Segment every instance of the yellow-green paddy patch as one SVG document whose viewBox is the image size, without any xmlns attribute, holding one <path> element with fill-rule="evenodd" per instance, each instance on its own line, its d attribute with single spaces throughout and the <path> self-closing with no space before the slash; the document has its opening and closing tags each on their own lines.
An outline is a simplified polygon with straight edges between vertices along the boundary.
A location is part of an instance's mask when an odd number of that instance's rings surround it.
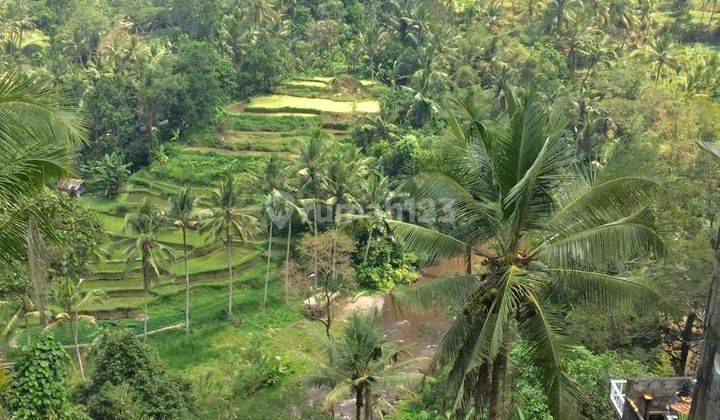
<svg viewBox="0 0 720 420">
<path fill-rule="evenodd" d="M 267 95 L 254 98 L 250 102 L 245 109 L 249 111 L 270 112 L 277 110 L 280 112 L 303 112 L 310 113 L 314 112 L 321 113 L 325 112 L 330 113 L 340 113 L 344 114 L 361 113 L 376 113 L 380 112 L 380 105 L 378 101 L 369 99 L 354 101 L 337 101 L 321 98 L 307 98 L 284 95 Z"/>
</svg>

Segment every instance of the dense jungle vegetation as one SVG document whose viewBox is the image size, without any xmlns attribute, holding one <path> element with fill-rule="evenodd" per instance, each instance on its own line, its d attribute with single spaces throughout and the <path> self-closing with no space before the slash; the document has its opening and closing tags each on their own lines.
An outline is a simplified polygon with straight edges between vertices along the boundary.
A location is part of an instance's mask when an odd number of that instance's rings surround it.
<svg viewBox="0 0 720 420">
<path fill-rule="evenodd" d="M 720 195 L 720 107 L 720 5 L 709 0 L 0 0 L 0 418 L 25 419 L 339 418 L 442 419 L 616 419 L 609 401 L 610 379 L 700 375 L 711 356 L 707 351 L 720 309 L 710 309 Z"/>
</svg>

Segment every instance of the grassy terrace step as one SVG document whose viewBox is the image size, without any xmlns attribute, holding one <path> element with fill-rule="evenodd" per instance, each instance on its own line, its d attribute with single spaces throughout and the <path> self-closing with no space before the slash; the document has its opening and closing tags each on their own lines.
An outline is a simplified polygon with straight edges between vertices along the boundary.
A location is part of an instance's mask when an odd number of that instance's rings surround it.
<svg viewBox="0 0 720 420">
<path fill-rule="evenodd" d="M 123 290 L 115 288 L 107 290 L 107 296 L 102 302 L 94 302 L 88 305 L 83 312 L 96 314 L 103 318 L 108 318 L 100 313 L 121 310 L 138 310 L 142 308 L 145 298 L 142 286 L 142 281 L 138 279 L 138 283 L 130 288 Z M 175 283 L 169 278 L 164 278 L 159 285 L 153 287 L 147 299 L 151 302 L 184 292 L 184 279 L 178 279 Z M 227 283 L 227 271 L 211 275 L 199 275 L 191 276 L 191 289 L 215 288 L 226 291 Z M 250 279 L 257 279 L 263 276 L 265 268 L 263 262 L 257 261 L 256 263 L 243 266 L 237 266 L 234 275 L 234 284 L 238 285 L 246 282 Z M 118 314 L 108 316 L 112 318 L 126 317 L 126 314 Z"/>
<path fill-rule="evenodd" d="M 328 83 L 323 81 L 315 80 L 300 80 L 291 80 L 284 83 L 284 85 L 295 86 L 315 87 L 318 88 L 328 88 Z"/>
<path fill-rule="evenodd" d="M 245 107 L 245 111 L 256 112 L 265 112 L 269 113 L 278 112 L 293 112 L 313 114 L 329 113 L 342 114 L 371 113 L 376 113 L 380 112 L 380 105 L 377 100 L 367 99 L 352 101 L 335 101 L 330 99 L 320 98 L 308 98 L 296 96 L 282 95 L 267 95 L 253 98 Z"/>
<path fill-rule="evenodd" d="M 227 259 L 225 247 L 214 247 L 213 251 L 205 255 L 189 258 L 189 273 L 194 274 L 212 273 L 227 268 Z M 126 268 L 124 262 L 113 263 L 95 267 L 88 279 L 113 280 L 136 276 L 140 275 L 141 266 L 140 261 L 135 261 Z M 238 246 L 233 246 L 233 265 L 241 265 L 246 263 L 251 259 L 260 255 L 262 251 L 255 249 Z M 169 269 L 176 276 L 180 276 L 184 275 L 184 261 L 181 253 L 179 253 Z"/>
<path fill-rule="evenodd" d="M 297 150 L 304 137 L 296 135 L 294 132 L 279 132 L 245 131 L 243 132 L 233 131 L 223 134 L 223 140 L 229 150 L 244 150 L 274 152 L 289 152 Z"/>
<path fill-rule="evenodd" d="M 183 149 L 189 152 L 206 153 L 213 153 L 225 156 L 236 157 L 246 157 L 250 156 L 257 157 L 268 157 L 271 155 L 276 155 L 281 157 L 290 158 L 298 156 L 292 152 L 284 151 L 273 152 L 269 151 L 243 150 L 231 150 L 208 147 L 198 147 L 190 146 Z"/>
<path fill-rule="evenodd" d="M 122 238 L 137 238 L 137 235 L 130 232 L 123 232 L 124 226 L 124 217 L 118 216 L 114 216 L 102 213 L 98 213 L 98 217 L 103 224 L 106 230 L 110 235 Z M 162 232 L 158 237 L 159 241 L 163 243 L 177 245 L 182 245 L 182 232 L 178 229 L 169 228 L 167 231 Z M 205 237 L 199 233 L 194 231 L 187 231 L 187 242 L 190 247 L 200 247 L 207 244 Z"/>
</svg>

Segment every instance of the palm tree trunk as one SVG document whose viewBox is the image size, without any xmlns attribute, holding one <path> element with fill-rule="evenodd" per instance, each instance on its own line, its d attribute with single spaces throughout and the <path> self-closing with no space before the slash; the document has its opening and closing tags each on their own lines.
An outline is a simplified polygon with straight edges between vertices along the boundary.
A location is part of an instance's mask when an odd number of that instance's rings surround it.
<svg viewBox="0 0 720 420">
<path fill-rule="evenodd" d="M 185 271 L 185 324 L 186 336 L 189 335 L 190 328 L 189 311 L 190 307 L 189 302 L 189 290 L 190 286 L 189 275 L 189 268 L 187 247 L 186 234 L 186 229 L 184 224 L 182 228 L 183 240 L 184 261 Z"/>
<path fill-rule="evenodd" d="M 591 62 L 586 72 L 583 77 L 581 84 L 582 87 L 584 87 L 586 83 L 590 73 L 592 69 L 595 65 L 596 64 L 594 60 L 593 62 Z"/>
<path fill-rule="evenodd" d="M 317 289 L 318 283 L 318 271 L 319 259 L 317 249 L 315 252 L 315 265 L 314 270 L 315 276 L 314 281 L 315 279 L 315 286 Z M 318 235 L 317 220 L 317 205 L 315 205 L 314 208 L 313 212 L 313 216 L 314 222 L 313 220 L 314 228 L 314 236 L 316 239 Z"/>
<path fill-rule="evenodd" d="M 360 420 L 361 418 L 363 403 L 363 393 L 362 388 L 358 388 L 356 392 L 356 399 L 355 397 L 356 403 L 355 418 L 356 420 Z"/>
<path fill-rule="evenodd" d="M 262 307 L 265 311 L 267 303 L 269 282 L 269 274 L 270 268 L 272 247 L 273 233 L 273 223 L 271 219 L 269 233 L 268 252 L 265 281 L 264 298 Z"/>
<path fill-rule="evenodd" d="M 505 376 L 507 368 L 507 356 L 501 352 L 497 356 L 492 366 L 492 376 L 490 386 L 490 392 L 488 416 L 488 420 L 501 420 L 505 418 L 504 396 L 503 391 Z"/>
<path fill-rule="evenodd" d="M 148 327 L 148 294 L 147 290 L 144 294 L 144 313 L 143 318 L 144 328 L 143 339 L 146 343 L 147 339 Z"/>
<path fill-rule="evenodd" d="M 367 262 L 367 261 L 369 254 L 370 246 L 373 234 L 373 230 L 372 229 L 369 231 L 369 235 L 367 241 L 366 247 L 364 253 L 363 262 Z"/>
<path fill-rule="evenodd" d="M 74 325 L 74 321 L 71 320 L 70 324 L 71 332 L 73 336 L 74 343 L 77 360 L 80 373 L 83 380 L 85 379 L 82 358 L 78 342 L 78 333 L 77 329 Z M 76 316 L 77 318 L 77 313 Z"/>
<path fill-rule="evenodd" d="M 326 301 L 326 320 L 325 325 L 326 335 L 329 339 L 330 335 L 330 331 L 332 319 L 331 312 L 331 300 L 329 288 L 329 280 L 330 279 L 326 278 L 324 284 L 324 289 Z M 334 277 L 334 270 L 332 275 Z"/>
<path fill-rule="evenodd" d="M 292 235 L 292 214 L 289 220 L 287 242 L 286 250 L 285 269 L 285 285 L 284 289 L 285 295 L 285 304 L 288 305 L 289 301 L 288 293 L 289 283 L 289 269 L 290 251 L 290 247 Z"/>
<path fill-rule="evenodd" d="M 230 222 L 226 221 L 226 239 L 227 247 L 228 269 L 228 276 L 229 274 L 228 283 L 228 307 L 227 316 L 228 320 L 232 320 L 232 311 L 233 289 L 233 284 L 232 261 L 232 245 L 230 239 L 230 234 L 229 223 Z"/>
<path fill-rule="evenodd" d="M 373 414 L 372 403 L 372 396 L 369 388 L 365 392 L 365 406 L 364 408 L 365 420 L 372 420 L 374 416 Z"/>
<path fill-rule="evenodd" d="M 469 245 L 466 248 L 466 274 L 471 275 L 472 273 L 472 249 Z"/>
</svg>

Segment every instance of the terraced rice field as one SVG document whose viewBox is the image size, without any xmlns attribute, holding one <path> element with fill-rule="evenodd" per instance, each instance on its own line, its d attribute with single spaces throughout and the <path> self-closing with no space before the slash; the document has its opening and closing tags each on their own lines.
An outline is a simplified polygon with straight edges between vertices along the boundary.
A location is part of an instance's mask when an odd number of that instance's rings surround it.
<svg viewBox="0 0 720 420">
<path fill-rule="evenodd" d="M 335 100 L 329 88 L 333 77 L 313 77 L 284 82 L 275 94 L 256 97 L 247 102 L 231 104 L 227 107 L 226 120 L 223 131 L 203 133 L 204 140 L 174 147 L 169 157 L 170 163 L 156 163 L 132 176 L 123 193 L 113 202 L 98 196 L 86 195 L 81 199 L 95 209 L 107 233 L 107 240 L 103 247 L 109 252 L 106 260 L 93 266 L 83 285 L 84 290 L 99 289 L 107 292 L 107 298 L 85 309 L 101 318 L 135 318 L 145 301 L 140 260 L 125 262 L 125 254 L 117 242 L 137 237 L 124 229 L 124 215 L 145 200 L 162 209 L 167 209 L 169 196 L 177 193 L 186 185 L 190 185 L 192 194 L 201 199 L 197 212 L 208 208 L 212 188 L 225 173 L 245 170 L 255 174 L 271 155 L 292 160 L 304 140 L 318 127 L 327 133 L 327 139 L 348 142 L 351 123 L 361 115 L 378 113 L 381 107 L 375 98 L 359 97 L 355 100 Z M 224 247 L 198 232 L 188 231 L 187 238 L 190 253 L 189 270 L 192 287 L 227 287 L 227 257 Z M 180 230 L 169 227 L 157 239 L 175 250 L 175 260 L 162 265 L 165 271 L 158 285 L 153 285 L 149 298 L 150 304 L 184 290 L 184 263 L 182 257 L 182 235 Z M 264 238 L 258 238 L 259 243 L 233 246 L 232 264 L 236 283 L 264 277 L 265 255 Z M 182 314 L 178 313 L 161 320 L 152 320 L 157 327 L 182 321 Z M 283 239 L 277 238 L 273 257 L 281 259 Z M 210 169 L 212 163 L 221 169 L 214 172 Z M 366 86 L 373 86 L 373 81 L 361 81 Z M 284 94 L 290 89 L 292 95 Z"/>
</svg>

